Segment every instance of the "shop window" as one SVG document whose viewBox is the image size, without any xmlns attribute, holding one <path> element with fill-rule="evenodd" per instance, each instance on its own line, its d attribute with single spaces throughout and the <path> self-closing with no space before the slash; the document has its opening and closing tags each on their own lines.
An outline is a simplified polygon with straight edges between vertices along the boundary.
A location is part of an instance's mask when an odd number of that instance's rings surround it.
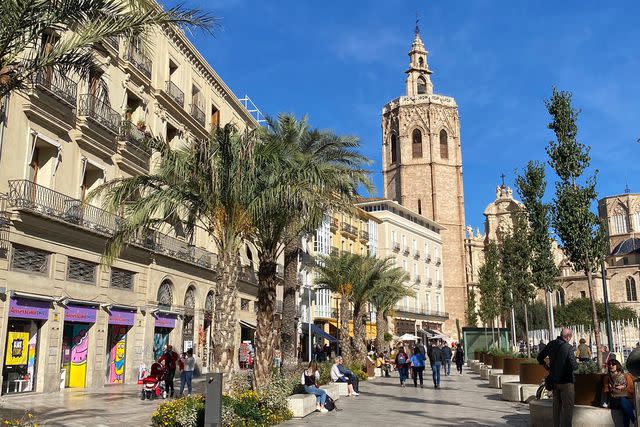
<svg viewBox="0 0 640 427">
<path fill-rule="evenodd" d="M 11 263 L 11 269 L 21 271 L 32 273 L 47 274 L 48 268 L 49 253 L 26 247 L 18 246 L 14 246 Z"/>
<path fill-rule="evenodd" d="M 249 311 L 250 300 L 243 298 L 241 298 L 240 301 L 240 309 L 243 311 Z"/>
<path fill-rule="evenodd" d="M 133 279 L 134 273 L 122 269 L 112 268 L 111 273 L 110 287 L 115 288 L 129 290 L 133 290 Z"/>
<path fill-rule="evenodd" d="M 78 259 L 68 258 L 67 275 L 67 279 L 70 280 L 90 284 L 95 284 L 96 264 Z"/>
</svg>

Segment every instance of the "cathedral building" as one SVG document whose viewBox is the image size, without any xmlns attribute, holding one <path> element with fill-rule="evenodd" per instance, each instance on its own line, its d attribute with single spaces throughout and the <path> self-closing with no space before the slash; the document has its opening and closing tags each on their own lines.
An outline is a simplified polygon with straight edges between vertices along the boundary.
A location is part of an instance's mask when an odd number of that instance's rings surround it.
<svg viewBox="0 0 640 427">
<path fill-rule="evenodd" d="M 415 36 L 409 53 L 410 61 L 406 76 L 406 94 L 389 102 L 383 107 L 382 116 L 384 197 L 394 201 L 422 216 L 441 225 L 443 280 L 445 303 L 449 313 L 449 319 L 444 326 L 444 332 L 454 336 L 456 318 L 463 322 L 466 303 L 466 289 L 464 245 L 465 222 L 459 116 L 456 102 L 452 97 L 435 94 L 431 78 L 432 71 L 428 66 L 426 49 L 416 26 Z"/>
</svg>

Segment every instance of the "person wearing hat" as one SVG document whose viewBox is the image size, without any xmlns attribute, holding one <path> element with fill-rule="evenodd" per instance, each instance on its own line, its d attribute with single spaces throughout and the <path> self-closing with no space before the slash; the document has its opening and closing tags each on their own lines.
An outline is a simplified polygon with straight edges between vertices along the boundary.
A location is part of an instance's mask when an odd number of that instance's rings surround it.
<svg viewBox="0 0 640 427">
<path fill-rule="evenodd" d="M 618 409 L 622 411 L 623 417 L 623 426 L 628 427 L 632 421 L 635 426 L 636 417 L 634 413 L 633 403 L 634 399 L 634 378 L 628 373 L 624 373 L 621 363 L 614 359 L 609 359 L 606 364 L 608 369 L 607 373 L 603 379 L 603 396 L 608 400 L 608 404 L 605 402 L 603 406 L 610 406 L 613 409 Z"/>
<path fill-rule="evenodd" d="M 579 343 L 576 354 L 577 359 L 581 362 L 586 362 L 590 360 L 591 360 L 592 356 L 591 351 L 589 347 L 586 343 L 586 342 L 585 338 L 580 338 Z"/>
</svg>

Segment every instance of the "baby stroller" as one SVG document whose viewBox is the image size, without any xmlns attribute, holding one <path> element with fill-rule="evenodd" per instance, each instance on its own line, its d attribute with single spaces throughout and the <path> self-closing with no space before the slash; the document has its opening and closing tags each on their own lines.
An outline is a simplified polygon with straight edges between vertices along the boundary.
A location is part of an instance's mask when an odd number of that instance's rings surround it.
<svg viewBox="0 0 640 427">
<path fill-rule="evenodd" d="M 164 386 L 165 369 L 160 363 L 156 362 L 151 365 L 151 371 L 149 375 L 142 380 L 141 400 L 147 399 L 151 400 L 159 397 L 166 398 L 167 394 Z"/>
</svg>

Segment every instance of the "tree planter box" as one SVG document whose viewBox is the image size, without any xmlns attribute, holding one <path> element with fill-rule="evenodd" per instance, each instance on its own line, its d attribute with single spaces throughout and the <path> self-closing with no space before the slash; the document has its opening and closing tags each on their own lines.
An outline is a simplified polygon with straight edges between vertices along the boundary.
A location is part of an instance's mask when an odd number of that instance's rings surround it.
<svg viewBox="0 0 640 427">
<path fill-rule="evenodd" d="M 519 367 L 519 375 L 521 384 L 540 384 L 544 378 L 548 375 L 548 373 L 545 368 L 537 363 L 522 363 Z"/>
<path fill-rule="evenodd" d="M 503 369 L 504 364 L 505 356 L 492 356 L 492 368 L 497 369 Z"/>
<path fill-rule="evenodd" d="M 523 358 L 505 358 L 504 363 L 503 370 L 505 375 L 519 375 L 519 366 L 524 362 L 530 360 Z"/>
<path fill-rule="evenodd" d="M 599 394 L 599 392 L 602 388 L 602 380 L 603 374 L 575 374 L 575 405 L 587 405 L 591 406 L 599 404 L 597 403 L 596 398 Z"/>
</svg>

